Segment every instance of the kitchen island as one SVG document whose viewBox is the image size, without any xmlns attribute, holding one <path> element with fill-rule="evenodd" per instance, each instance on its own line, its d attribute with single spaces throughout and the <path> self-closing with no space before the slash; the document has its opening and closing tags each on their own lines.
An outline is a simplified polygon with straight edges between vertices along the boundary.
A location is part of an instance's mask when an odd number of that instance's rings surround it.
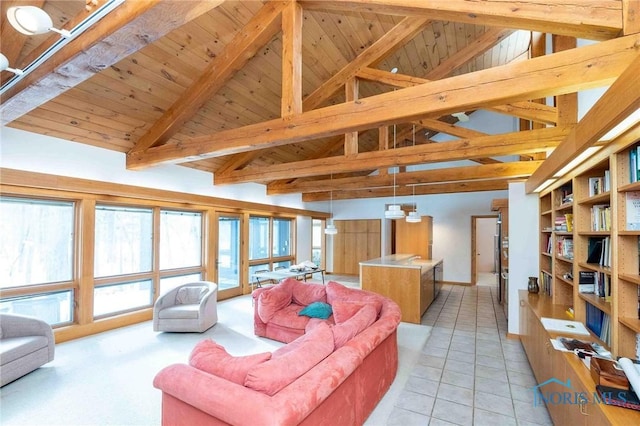
<svg viewBox="0 0 640 426">
<path fill-rule="evenodd" d="M 421 259 L 418 255 L 408 254 L 396 254 L 360 262 L 360 283 L 362 289 L 372 291 L 392 299 L 400 306 L 402 313 L 402 321 L 411 323 L 420 324 L 422 316 L 438 294 L 442 281 L 443 263 L 442 259 Z"/>
</svg>

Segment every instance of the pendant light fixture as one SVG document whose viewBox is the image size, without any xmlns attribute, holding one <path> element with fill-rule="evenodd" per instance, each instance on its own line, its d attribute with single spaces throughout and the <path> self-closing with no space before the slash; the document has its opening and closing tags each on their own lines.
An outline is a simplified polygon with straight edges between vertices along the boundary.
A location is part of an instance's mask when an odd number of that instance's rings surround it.
<svg viewBox="0 0 640 426">
<path fill-rule="evenodd" d="M 47 33 L 50 31 L 55 32 L 66 38 L 71 37 L 71 33 L 67 30 L 61 30 L 53 27 L 53 23 L 51 17 L 41 8 L 34 6 L 15 6 L 7 8 L 7 17 L 11 25 L 19 32 L 29 36 Z"/>
<path fill-rule="evenodd" d="M 332 191 L 333 193 L 332 184 L 332 172 L 331 175 L 331 179 L 330 177 L 331 182 L 330 199 L 330 211 L 331 217 L 327 222 L 326 228 L 324 229 L 324 233 L 327 235 L 335 235 L 339 232 L 338 231 L 333 222 L 333 217 L 332 196 Z"/>
<path fill-rule="evenodd" d="M 414 211 L 409 212 L 409 213 L 406 217 L 406 222 L 411 223 L 417 223 L 421 222 L 421 218 L 417 211 L 417 205 L 415 201 L 415 185 L 416 184 L 412 185 L 413 191 L 413 197 Z M 415 123 L 413 126 L 413 145 L 415 148 Z"/>
<path fill-rule="evenodd" d="M 24 70 L 12 68 L 9 67 L 9 62 L 5 55 L 1 53 L 0 54 L 0 72 L 2 71 L 6 71 L 11 72 L 17 75 L 22 75 Z"/>
<path fill-rule="evenodd" d="M 396 203 L 396 179 L 397 169 L 393 175 L 393 204 L 389 205 L 385 213 L 385 218 L 390 219 L 401 219 L 405 217 L 405 214 L 400 205 Z M 394 151 L 396 146 L 396 124 L 394 124 L 393 129 L 393 133 Z"/>
</svg>

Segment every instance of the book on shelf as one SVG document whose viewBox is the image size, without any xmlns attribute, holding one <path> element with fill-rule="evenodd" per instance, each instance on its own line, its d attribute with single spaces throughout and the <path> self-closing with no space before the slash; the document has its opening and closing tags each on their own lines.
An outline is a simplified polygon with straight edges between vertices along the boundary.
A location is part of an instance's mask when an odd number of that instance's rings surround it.
<svg viewBox="0 0 640 426">
<path fill-rule="evenodd" d="M 573 239 L 570 237 L 560 237 L 557 242 L 556 249 L 556 254 L 562 257 L 569 259 L 573 259 L 574 254 L 573 251 Z"/>
<path fill-rule="evenodd" d="M 595 293 L 596 271 L 579 271 L 579 280 L 578 284 L 580 293 L 588 293 L 592 294 Z"/>
<path fill-rule="evenodd" d="M 565 215 L 558 215 L 555 217 L 554 224 L 554 230 L 556 231 L 565 232 L 568 230 L 567 225 L 567 220 Z"/>
<path fill-rule="evenodd" d="M 597 264 L 604 267 L 610 267 L 611 263 L 611 239 L 608 237 L 590 237 L 588 241 L 587 256 L 586 262 L 592 264 Z"/>
<path fill-rule="evenodd" d="M 573 232 L 573 214 L 565 214 L 566 228 L 567 232 Z"/>
<path fill-rule="evenodd" d="M 600 272 L 596 273 L 594 286 L 597 291 L 597 295 L 602 298 L 607 302 L 611 302 L 611 277 L 607 274 Z"/>
<path fill-rule="evenodd" d="M 609 204 L 599 204 L 595 205 L 591 208 L 591 230 L 596 231 L 611 231 L 611 209 Z"/>
<path fill-rule="evenodd" d="M 540 276 L 540 286 L 545 295 L 551 296 L 552 292 L 552 276 L 549 274 L 545 272 L 541 271 Z"/>
<path fill-rule="evenodd" d="M 610 191 L 610 175 L 609 170 L 606 170 L 604 176 L 600 177 L 591 177 L 588 179 L 589 189 L 589 196 L 591 197 L 597 195 Z"/>
<path fill-rule="evenodd" d="M 587 302 L 586 304 L 586 327 L 590 330 L 608 346 L 610 346 L 610 341 L 611 337 L 610 332 L 610 316 L 595 306 Z"/>
<path fill-rule="evenodd" d="M 629 153 L 629 157 L 630 183 L 638 182 L 638 158 L 637 147 L 635 146 L 630 149 Z"/>
<path fill-rule="evenodd" d="M 631 192 L 626 192 L 625 196 L 626 214 L 626 230 L 640 230 L 640 191 L 633 191 Z"/>
</svg>

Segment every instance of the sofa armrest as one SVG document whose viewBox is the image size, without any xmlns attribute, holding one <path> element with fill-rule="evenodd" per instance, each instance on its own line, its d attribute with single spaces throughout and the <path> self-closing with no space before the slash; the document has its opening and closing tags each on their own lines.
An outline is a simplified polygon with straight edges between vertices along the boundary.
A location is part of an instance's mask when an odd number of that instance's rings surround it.
<svg viewBox="0 0 640 426">
<path fill-rule="evenodd" d="M 55 349 L 55 340 L 52 327 L 46 322 L 37 318 L 12 314 L 0 314 L 0 327 L 2 327 L 2 337 L 6 338 L 28 336 L 43 336 L 47 338 L 48 344 L 48 357 L 50 361 L 54 359 Z"/>
<path fill-rule="evenodd" d="M 270 408 L 272 398 L 265 394 L 253 390 L 185 364 L 173 364 L 161 370 L 154 379 L 153 386 L 211 416 L 229 424 L 253 426 L 257 424 L 275 424 L 271 416 L 276 414 Z M 242 409 L 230 409 L 230 407 L 238 407 L 241 403 Z"/>
</svg>

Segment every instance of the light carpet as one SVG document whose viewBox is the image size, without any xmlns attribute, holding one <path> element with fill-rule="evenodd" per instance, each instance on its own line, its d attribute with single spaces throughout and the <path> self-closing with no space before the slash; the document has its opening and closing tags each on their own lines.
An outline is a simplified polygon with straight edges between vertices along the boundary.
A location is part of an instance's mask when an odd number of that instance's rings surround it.
<svg viewBox="0 0 640 426">
<path fill-rule="evenodd" d="M 0 389 L 0 424 L 8 425 L 161 425 L 161 392 L 152 386 L 153 379 L 159 370 L 172 363 L 185 363 L 192 348 L 202 339 L 211 338 L 225 347 L 231 354 L 240 355 L 274 350 L 284 344 L 253 335 L 253 310 L 250 295 L 218 302 L 219 323 L 205 333 L 153 333 L 151 321 L 56 345 L 55 361 Z M 370 426 L 385 425 L 397 399 L 405 384 L 431 331 L 431 327 L 401 323 L 398 329 L 399 363 L 398 374 L 389 391 L 365 423 Z"/>
</svg>

